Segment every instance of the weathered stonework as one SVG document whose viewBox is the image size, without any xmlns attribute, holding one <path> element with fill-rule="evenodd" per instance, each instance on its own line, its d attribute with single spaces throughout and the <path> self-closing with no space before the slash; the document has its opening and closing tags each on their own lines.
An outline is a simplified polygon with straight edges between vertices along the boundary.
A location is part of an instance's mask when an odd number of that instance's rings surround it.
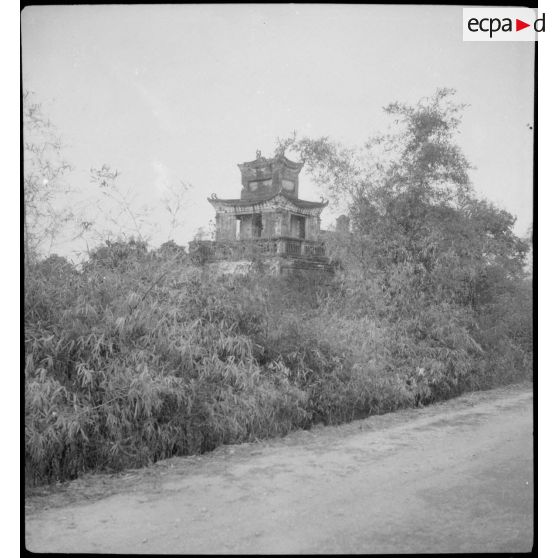
<svg viewBox="0 0 558 558">
<path fill-rule="evenodd" d="M 241 199 L 251 200 L 269 196 L 283 190 L 298 198 L 298 176 L 303 166 L 303 163 L 298 163 L 288 160 L 283 154 L 270 159 L 264 158 L 258 153 L 257 158 L 253 161 L 239 164 L 238 166 L 241 172 L 242 189 L 241 194 Z"/>
<path fill-rule="evenodd" d="M 331 271 L 331 265 L 325 254 L 323 243 L 319 240 L 321 212 L 328 202 L 324 201 L 316 202 L 301 200 L 298 196 L 299 185 L 298 176 L 304 164 L 288 160 L 283 154 L 267 160 L 258 154 L 256 160 L 239 165 L 243 187 L 239 199 L 220 199 L 214 194 L 208 200 L 216 210 L 216 242 L 190 242 L 190 251 L 201 261 L 236 261 L 240 263 L 247 257 L 251 260 L 257 258 L 271 261 L 270 269 L 283 273 L 298 269 Z"/>
</svg>

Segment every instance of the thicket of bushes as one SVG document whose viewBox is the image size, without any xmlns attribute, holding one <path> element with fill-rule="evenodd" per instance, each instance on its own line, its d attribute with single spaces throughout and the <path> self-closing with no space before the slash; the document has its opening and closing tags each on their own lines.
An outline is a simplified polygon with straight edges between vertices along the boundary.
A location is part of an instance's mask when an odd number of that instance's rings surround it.
<svg viewBox="0 0 558 558">
<path fill-rule="evenodd" d="M 79 272 L 61 258 L 53 257 L 27 267 L 25 297 L 25 341 L 26 475 L 29 483 L 71 479 L 88 470 L 110 470 L 140 466 L 170 456 L 205 452 L 219 445 L 275 436 L 320 422 L 330 424 L 451 397 L 467 389 L 479 389 L 529 376 L 529 342 L 523 318 L 529 314 L 516 297 L 506 299 L 485 318 L 484 330 L 472 331 L 469 316 L 457 314 L 455 308 L 433 306 L 411 319 L 392 321 L 365 312 L 359 299 L 358 310 L 350 304 L 354 297 L 343 274 L 327 285 L 316 282 L 316 277 L 216 276 L 189 263 L 183 253 L 170 250 L 149 251 L 142 243 L 112 243 L 97 250 Z"/>
<path fill-rule="evenodd" d="M 351 225 L 327 237 L 328 252 L 341 263 L 333 280 L 325 282 L 314 276 L 284 278 L 264 276 L 256 270 L 247 276 L 217 276 L 192 262 L 184 249 L 171 242 L 151 252 L 144 243 L 135 241 L 109 242 L 93 251 L 79 271 L 58 256 L 42 260 L 26 248 L 25 275 L 25 432 L 26 478 L 30 484 L 74 478 L 86 470 L 110 470 L 143 465 L 168 456 L 204 452 L 223 444 L 273 436 L 321 422 L 328 424 L 441 400 L 464 392 L 532 378 L 532 284 L 525 265 L 530 240 L 518 238 L 513 231 L 515 219 L 508 213 L 474 196 L 467 172 L 470 166 L 453 140 L 461 108 L 451 102 L 451 90 L 439 90 L 433 98 L 412 107 L 395 103 L 386 108 L 402 127 L 401 132 L 374 138 L 359 152 L 341 147 L 327 139 L 291 138 L 278 147 L 293 149 L 331 198 L 347 201 Z M 44 183 L 37 174 L 35 188 Z"/>
</svg>

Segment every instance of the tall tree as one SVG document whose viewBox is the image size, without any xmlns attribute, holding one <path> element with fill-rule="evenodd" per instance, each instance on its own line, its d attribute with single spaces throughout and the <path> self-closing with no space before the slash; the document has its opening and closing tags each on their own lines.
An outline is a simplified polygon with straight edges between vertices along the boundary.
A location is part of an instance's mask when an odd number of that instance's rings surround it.
<svg viewBox="0 0 558 558">
<path fill-rule="evenodd" d="M 393 102 L 383 110 L 395 119 L 387 133 L 374 136 L 361 148 L 348 148 L 327 138 L 297 138 L 296 134 L 278 143 L 278 150 L 292 150 L 307 163 L 307 168 L 335 202 L 344 202 L 350 214 L 353 235 L 345 245 L 344 259 L 358 274 L 358 280 L 373 277 L 381 291 L 389 297 L 456 302 L 472 306 L 485 299 L 492 285 L 522 274 L 527 245 L 513 233 L 514 218 L 510 214 L 475 196 L 469 176 L 470 164 L 455 141 L 465 105 L 454 102 L 455 90 L 439 88 L 432 97 L 423 99 L 415 105 Z"/>
</svg>

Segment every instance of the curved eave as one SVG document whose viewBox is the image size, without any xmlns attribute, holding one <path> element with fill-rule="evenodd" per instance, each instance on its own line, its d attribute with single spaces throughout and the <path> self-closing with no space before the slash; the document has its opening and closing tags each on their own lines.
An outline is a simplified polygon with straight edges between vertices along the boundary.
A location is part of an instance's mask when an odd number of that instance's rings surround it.
<svg viewBox="0 0 558 558">
<path fill-rule="evenodd" d="M 297 199 L 295 200 L 291 198 L 286 198 L 290 201 L 295 205 L 296 205 L 302 208 L 322 208 L 326 207 L 329 203 L 329 201 L 319 202 L 314 202 L 303 200 Z"/>
<path fill-rule="evenodd" d="M 304 200 L 298 198 L 282 190 L 282 191 L 275 195 L 281 195 L 290 201 L 294 204 L 300 207 L 309 208 L 322 208 L 327 206 L 329 202 L 327 200 L 320 202 L 316 202 Z"/>
<path fill-rule="evenodd" d="M 213 206 L 217 205 L 236 206 L 241 206 L 245 207 L 247 206 L 256 205 L 268 201 L 273 198 L 265 198 L 249 200 L 243 199 L 230 199 L 210 198 L 206 198 Z"/>
<path fill-rule="evenodd" d="M 283 155 L 272 158 L 264 158 L 256 159 L 252 161 L 244 162 L 237 165 L 241 170 L 244 168 L 251 168 L 262 167 L 270 164 L 274 162 L 280 161 L 284 163 L 287 167 L 291 169 L 300 171 L 304 166 L 304 162 L 295 162 L 290 160 Z"/>
<path fill-rule="evenodd" d="M 304 200 L 294 197 L 289 196 L 283 192 L 282 192 L 266 197 L 251 199 L 233 199 L 207 198 L 210 203 L 215 207 L 216 205 L 235 206 L 245 207 L 259 205 L 271 201 L 280 195 L 298 207 L 306 209 L 323 208 L 328 205 L 329 201 L 315 202 Z"/>
</svg>

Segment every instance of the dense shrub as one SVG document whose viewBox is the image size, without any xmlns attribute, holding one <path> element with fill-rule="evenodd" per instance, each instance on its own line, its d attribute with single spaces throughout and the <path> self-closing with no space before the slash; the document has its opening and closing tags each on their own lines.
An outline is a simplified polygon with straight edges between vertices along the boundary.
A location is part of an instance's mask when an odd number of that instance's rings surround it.
<svg viewBox="0 0 558 558">
<path fill-rule="evenodd" d="M 326 286 L 316 284 L 315 277 L 279 278 L 257 275 L 217 277 L 185 261 L 179 249 L 150 252 L 137 245 L 112 245 L 96 252 L 80 272 L 61 258 L 51 258 L 26 268 L 25 311 L 25 441 L 27 482 L 34 483 L 71 479 L 88 470 L 111 470 L 140 466 L 173 455 L 186 455 L 208 451 L 220 445 L 279 435 L 317 423 L 335 423 L 451 397 L 469 389 L 477 389 L 524 378 L 529 369 L 528 290 L 512 301 L 505 295 L 494 303 L 483 321 L 476 321 L 470 312 L 444 304 L 426 306 L 395 321 L 362 311 L 363 299 L 359 298 L 359 313 L 351 306 L 353 285 L 341 278 Z"/>
<path fill-rule="evenodd" d="M 221 444 L 285 433 L 307 423 L 306 394 L 287 381 L 279 364 L 259 365 L 253 353 L 259 350 L 250 336 L 259 333 L 262 321 L 250 297 L 244 305 L 233 288 L 235 279 L 216 280 L 195 269 L 180 269 L 174 260 L 167 260 L 167 268 L 142 256 L 141 274 L 133 265 L 116 271 L 113 264 L 91 262 L 82 273 L 41 263 L 28 270 L 26 287 L 26 366 L 25 371 L 26 435 L 26 464 L 30 482 L 76 477 L 82 470 L 141 465 L 170 455 L 204 452 Z"/>
</svg>

